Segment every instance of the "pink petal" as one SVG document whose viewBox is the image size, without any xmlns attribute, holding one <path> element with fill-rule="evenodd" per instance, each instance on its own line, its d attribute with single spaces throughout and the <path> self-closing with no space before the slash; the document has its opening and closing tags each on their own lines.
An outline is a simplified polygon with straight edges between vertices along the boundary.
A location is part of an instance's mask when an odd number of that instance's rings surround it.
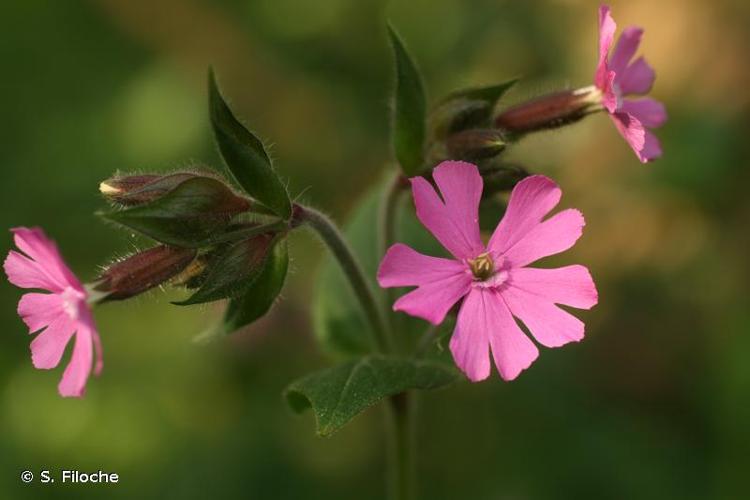
<svg viewBox="0 0 750 500">
<path fill-rule="evenodd" d="M 464 273 L 456 276 L 425 284 L 399 298 L 393 305 L 393 311 L 401 311 L 414 316 L 422 318 L 436 325 L 440 324 L 455 303 L 470 291 L 472 279 L 470 275 Z"/>
<path fill-rule="evenodd" d="M 450 278 L 454 278 L 467 273 L 468 269 L 466 265 L 456 260 L 428 256 L 421 254 L 404 244 L 398 243 L 389 248 L 380 265 L 377 275 L 378 284 L 383 288 L 406 286 L 417 286 Z"/>
<path fill-rule="evenodd" d="M 602 104 L 608 112 L 613 113 L 620 107 L 622 101 L 620 92 L 616 90 L 614 83 L 617 74 L 613 71 L 609 71 L 606 75 L 606 83 L 603 89 Z"/>
<path fill-rule="evenodd" d="M 529 367 L 538 356 L 539 352 L 536 346 L 523 332 L 513 318 L 502 296 L 495 290 L 487 289 L 485 296 L 486 315 L 489 319 L 488 324 L 492 326 L 489 335 L 491 348 L 495 364 L 502 378 L 507 381 L 513 380 L 524 370 Z"/>
<path fill-rule="evenodd" d="M 662 150 L 659 141 L 654 134 L 649 131 L 646 131 L 644 145 L 643 149 L 639 152 L 637 152 L 639 159 L 644 163 L 652 161 L 662 156 Z"/>
<path fill-rule="evenodd" d="M 643 32 L 642 28 L 634 27 L 627 27 L 621 34 L 609 60 L 609 68 L 620 75 L 624 72 L 628 64 L 635 54 L 639 46 Z"/>
<path fill-rule="evenodd" d="M 611 16 L 609 7 L 605 5 L 601 5 L 599 11 L 599 58 L 595 78 L 595 85 L 601 89 L 605 88 L 608 69 L 607 66 L 607 56 L 611 46 L 616 28 L 616 24 Z"/>
<path fill-rule="evenodd" d="M 89 326 L 82 322 L 78 324 L 78 330 L 75 337 L 75 343 L 71 359 L 64 372 L 61 380 L 58 386 L 59 393 L 64 397 L 82 397 L 85 391 L 85 387 L 92 367 L 92 360 L 93 356 L 92 347 L 92 331 Z"/>
<path fill-rule="evenodd" d="M 503 253 L 520 240 L 541 222 L 543 218 L 557 205 L 561 196 L 561 190 L 555 182 L 545 176 L 535 175 L 526 178 L 517 184 L 512 191 L 505 215 L 496 228 L 490 240 L 487 248 L 494 253 Z"/>
<path fill-rule="evenodd" d="M 655 80 L 655 73 L 652 67 L 647 63 L 643 57 L 640 57 L 625 69 L 622 73 L 618 73 L 617 81 L 620 89 L 623 94 L 647 94 L 651 89 Z"/>
<path fill-rule="evenodd" d="M 49 325 L 62 314 L 66 314 L 63 309 L 63 305 L 61 297 L 56 294 L 28 293 L 23 295 L 18 305 L 17 311 L 19 315 L 29 328 L 31 334 Z"/>
<path fill-rule="evenodd" d="M 543 345 L 550 348 L 559 347 L 572 341 L 580 341 L 584 336 L 584 324 L 579 319 L 556 306 L 551 302 L 541 299 L 537 296 L 513 287 L 507 287 L 502 292 L 502 296 L 513 315 L 519 318 L 527 327 L 536 340 Z"/>
<path fill-rule="evenodd" d="M 35 337 L 31 343 L 32 362 L 35 367 L 39 369 L 51 369 L 58 365 L 68 343 L 76 329 L 76 325 L 68 316 L 63 314 L 54 321 L 41 333 Z"/>
<path fill-rule="evenodd" d="M 433 171 L 433 177 L 441 192 L 443 199 L 441 199 L 430 184 L 422 177 L 411 178 L 412 188 L 418 218 L 422 223 L 438 240 L 446 248 L 458 259 L 472 258 L 483 251 L 478 224 L 478 208 L 483 186 L 483 182 L 476 166 L 465 162 L 447 161 L 437 166 Z"/>
<path fill-rule="evenodd" d="M 100 336 L 95 325 L 90 309 L 84 307 L 80 314 L 79 321 L 80 324 L 84 325 L 85 329 L 90 330 L 95 354 L 94 375 L 99 376 L 103 368 L 103 354 Z"/>
<path fill-rule="evenodd" d="M 65 285 L 49 273 L 37 263 L 25 256 L 11 249 L 4 263 L 4 269 L 9 281 L 16 286 L 23 288 L 31 288 L 42 289 L 57 292 L 61 292 Z"/>
<path fill-rule="evenodd" d="M 490 373 L 488 326 L 485 312 L 484 299 L 484 291 L 480 289 L 473 289 L 466 297 L 459 312 L 455 329 L 449 344 L 450 349 L 456 364 L 466 375 L 469 380 L 476 382 L 486 379 Z"/>
<path fill-rule="evenodd" d="M 524 266 L 544 257 L 560 253 L 572 247 L 581 235 L 585 221 L 580 211 L 573 209 L 568 209 L 558 213 L 535 227 L 521 240 L 505 252 L 506 263 L 512 268 Z"/>
<path fill-rule="evenodd" d="M 47 237 L 43 230 L 39 228 L 32 228 L 19 227 L 10 229 L 14 234 L 14 240 L 17 247 L 32 259 L 38 263 L 40 267 L 46 271 L 63 289 L 66 286 L 71 286 L 78 289 L 82 289 L 81 284 L 75 276 L 69 269 L 62 258 L 55 243 Z"/>
<path fill-rule="evenodd" d="M 487 348 L 489 342 L 496 366 L 502 378 L 509 381 L 515 378 L 538 357 L 538 349 L 520 329 L 511 315 L 501 297 L 495 290 L 488 288 L 474 288 L 466 298 L 460 310 L 455 330 L 450 343 L 450 348 L 457 366 L 464 372 L 471 381 L 475 382 L 488 378 L 490 370 Z"/>
<path fill-rule="evenodd" d="M 617 129 L 626 141 L 640 158 L 640 151 L 644 148 L 645 140 L 645 129 L 639 120 L 629 114 L 621 112 L 618 112 L 610 115 Z"/>
<path fill-rule="evenodd" d="M 633 116 L 644 126 L 650 128 L 654 128 L 662 126 L 667 121 L 667 114 L 664 105 L 660 102 L 650 98 L 645 98 L 634 100 L 625 100 L 622 105 L 622 111 Z"/>
<path fill-rule="evenodd" d="M 454 260 L 426 256 L 417 252 L 406 245 L 398 243 L 389 248 L 379 268 L 377 278 L 381 287 L 418 286 L 417 289 L 403 296 L 395 302 L 393 308 L 424 319 L 434 324 L 439 324 L 455 303 L 469 291 L 472 278 L 466 265 Z"/>
<path fill-rule="evenodd" d="M 594 282 L 587 268 L 578 264 L 564 267 L 552 269 L 530 268 L 526 267 L 509 270 L 508 284 L 513 288 L 521 289 L 525 292 L 545 301 L 588 310 L 598 302 L 598 294 Z"/>
</svg>

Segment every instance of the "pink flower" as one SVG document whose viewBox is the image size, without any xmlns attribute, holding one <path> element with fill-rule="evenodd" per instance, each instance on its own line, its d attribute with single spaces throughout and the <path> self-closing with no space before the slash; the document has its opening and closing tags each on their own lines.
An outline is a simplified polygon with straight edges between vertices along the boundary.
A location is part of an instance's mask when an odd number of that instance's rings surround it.
<svg viewBox="0 0 750 500">
<path fill-rule="evenodd" d="M 425 178 L 413 177 L 411 181 L 417 216 L 422 223 L 455 258 L 449 259 L 423 255 L 403 244 L 395 244 L 387 252 L 379 268 L 377 278 L 382 287 L 418 287 L 395 301 L 393 308 L 438 325 L 457 302 L 463 298 L 450 346 L 456 364 L 474 382 L 488 378 L 490 371 L 490 351 L 502 379 L 513 380 L 538 357 L 538 349 L 519 327 L 514 316 L 523 322 L 537 341 L 547 347 L 557 347 L 584 338 L 584 323 L 555 304 L 587 309 L 597 304 L 597 291 L 588 270 L 579 265 L 548 269 L 525 267 L 536 260 L 568 250 L 581 235 L 585 220 L 578 210 L 569 209 L 542 220 L 559 202 L 561 190 L 551 179 L 539 175 L 526 178 L 513 189 L 506 213 L 485 246 L 481 240 L 478 222 L 478 209 L 484 184 L 476 166 L 466 162 L 446 161 L 437 166 L 432 173 L 440 195 Z"/>
<path fill-rule="evenodd" d="M 97 360 L 94 370 L 98 376 L 102 368 L 102 357 L 100 339 L 89 307 L 86 301 L 88 293 L 64 262 L 54 242 L 48 238 L 40 228 L 20 228 L 12 229 L 16 246 L 22 253 L 11 250 L 4 263 L 4 269 L 11 283 L 22 288 L 42 289 L 52 293 L 25 293 L 18 304 L 18 313 L 32 333 L 42 330 L 31 343 L 32 363 L 38 369 L 53 369 L 59 364 L 67 344 L 75 333 L 75 342 L 70 363 L 66 367 L 58 387 L 59 393 L 65 397 L 80 397 L 84 395 L 86 383 L 92 368 L 93 352 L 95 348 Z"/>
<path fill-rule="evenodd" d="M 635 100 L 623 98 L 627 96 L 648 94 L 655 79 L 655 73 L 642 56 L 631 62 L 639 46 L 643 30 L 638 27 L 628 27 L 622 33 L 612 53 L 608 58 L 616 27 L 608 6 L 602 5 L 599 10 L 599 58 L 595 78 L 595 86 L 602 94 L 602 104 L 609 113 L 618 130 L 634 151 L 640 160 L 644 163 L 660 157 L 662 153 L 660 143 L 649 129 L 659 127 L 666 122 L 667 114 L 663 104 L 651 98 L 644 98 Z"/>
</svg>

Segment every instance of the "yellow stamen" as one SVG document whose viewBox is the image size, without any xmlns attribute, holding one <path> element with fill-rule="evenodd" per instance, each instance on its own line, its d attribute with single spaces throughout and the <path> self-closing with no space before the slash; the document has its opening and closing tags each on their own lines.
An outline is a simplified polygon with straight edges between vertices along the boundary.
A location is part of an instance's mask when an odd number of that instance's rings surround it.
<svg viewBox="0 0 750 500">
<path fill-rule="evenodd" d="M 483 281 L 491 277 L 494 273 L 494 263 L 489 253 L 482 253 L 474 259 L 468 259 L 467 261 L 474 277 Z"/>
</svg>

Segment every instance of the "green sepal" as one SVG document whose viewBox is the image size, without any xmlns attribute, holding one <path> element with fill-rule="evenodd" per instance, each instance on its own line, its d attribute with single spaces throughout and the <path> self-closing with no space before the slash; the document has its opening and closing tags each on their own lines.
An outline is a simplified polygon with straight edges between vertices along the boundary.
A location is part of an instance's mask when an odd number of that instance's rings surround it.
<svg viewBox="0 0 750 500">
<path fill-rule="evenodd" d="M 268 234 L 262 234 L 257 236 L 220 247 L 216 256 L 210 259 L 207 271 L 197 291 L 190 297 L 182 301 L 172 302 L 176 305 L 191 305 L 209 302 L 242 295 L 252 284 L 262 272 L 271 250 L 275 242 L 275 236 Z"/>
<path fill-rule="evenodd" d="M 285 239 L 278 242 L 273 248 L 261 271 L 257 277 L 241 295 L 230 299 L 222 319 L 217 325 L 195 339 L 199 342 L 206 342 L 232 333 L 252 323 L 266 314 L 276 301 L 283 288 L 287 274 L 289 261 L 287 243 Z"/>
</svg>

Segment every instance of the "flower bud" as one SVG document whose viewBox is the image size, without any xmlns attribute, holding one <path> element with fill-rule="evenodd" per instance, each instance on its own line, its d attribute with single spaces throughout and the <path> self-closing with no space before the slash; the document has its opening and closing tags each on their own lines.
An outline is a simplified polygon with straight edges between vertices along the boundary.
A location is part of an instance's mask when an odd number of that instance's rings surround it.
<svg viewBox="0 0 750 500">
<path fill-rule="evenodd" d="M 184 172 L 165 175 L 157 175 L 149 174 L 145 175 L 115 176 L 100 183 L 99 188 L 102 195 L 110 201 L 125 206 L 134 206 L 144 204 L 154 200 L 162 196 L 190 178 L 197 177 L 196 174 Z"/>
<path fill-rule="evenodd" d="M 430 116 L 430 128 L 432 137 L 438 140 L 442 140 L 449 134 L 470 128 L 487 125 L 492 111 L 492 105 L 487 102 L 479 100 L 473 100 L 465 98 L 451 99 L 443 103 L 432 112 Z"/>
<path fill-rule="evenodd" d="M 600 92 L 592 86 L 580 89 L 562 91 L 542 96 L 509 108 L 497 116 L 494 121 L 496 127 L 509 132 L 522 133 L 560 127 L 579 120 L 591 112 L 600 108 Z"/>
<path fill-rule="evenodd" d="M 506 145 L 501 131 L 493 129 L 472 129 L 455 133 L 447 137 L 445 143 L 447 152 L 449 158 L 461 160 L 473 161 L 491 158 L 502 152 Z"/>
<path fill-rule="evenodd" d="M 507 191 L 511 190 L 519 182 L 530 175 L 526 169 L 518 165 L 510 164 L 501 164 L 496 166 L 490 167 L 482 171 L 482 175 L 484 182 L 483 198 L 489 197 L 498 192 Z"/>
<path fill-rule="evenodd" d="M 104 292 L 104 300 L 123 300 L 142 293 L 171 279 L 179 274 L 189 266 L 196 256 L 196 250 L 159 245 L 144 251 L 139 252 L 121 261 L 111 265 L 102 273 L 94 287 L 95 291 Z"/>
</svg>

